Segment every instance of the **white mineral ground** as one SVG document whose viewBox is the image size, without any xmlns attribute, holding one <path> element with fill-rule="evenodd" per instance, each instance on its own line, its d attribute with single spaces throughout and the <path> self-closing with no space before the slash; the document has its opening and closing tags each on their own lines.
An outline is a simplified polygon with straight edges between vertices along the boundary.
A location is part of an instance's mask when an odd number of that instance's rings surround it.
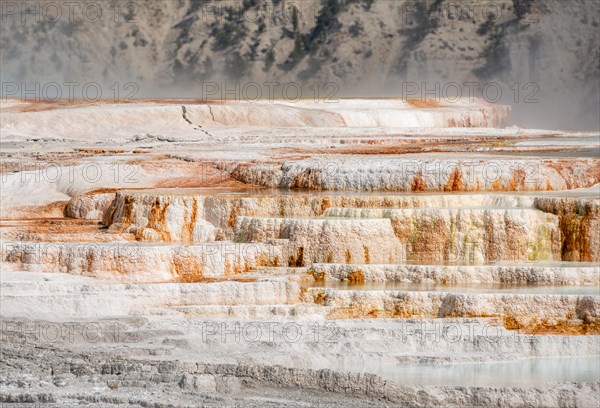
<svg viewBox="0 0 600 408">
<path fill-rule="evenodd" d="M 600 400 L 600 145 L 598 133 L 509 128 L 509 108 L 468 100 L 449 103 L 344 98 L 335 104 L 309 102 L 205 103 L 189 100 L 150 101 L 124 104 L 71 102 L 37 103 L 13 101 L 1 102 L 0 293 L 3 342 L 0 370 L 1 402 L 44 402 L 57 407 L 88 403 L 94 406 L 259 407 L 478 407 L 598 407 Z"/>
</svg>

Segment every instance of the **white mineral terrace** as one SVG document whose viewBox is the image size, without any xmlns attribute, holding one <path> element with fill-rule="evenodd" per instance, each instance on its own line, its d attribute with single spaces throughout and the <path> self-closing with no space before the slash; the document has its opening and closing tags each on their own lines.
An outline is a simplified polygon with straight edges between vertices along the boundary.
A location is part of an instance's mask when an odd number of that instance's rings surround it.
<svg viewBox="0 0 600 408">
<path fill-rule="evenodd" d="M 422 104 L 394 99 L 342 99 L 334 104 L 309 102 L 205 103 L 172 100 L 117 104 L 47 104 L 5 102 L 1 103 L 0 292 L 4 361 L 0 375 L 1 401 L 91 402 L 148 406 L 204 406 L 467 407 L 598 407 L 600 401 L 600 134 L 510 127 L 509 108 L 476 101 Z"/>
</svg>

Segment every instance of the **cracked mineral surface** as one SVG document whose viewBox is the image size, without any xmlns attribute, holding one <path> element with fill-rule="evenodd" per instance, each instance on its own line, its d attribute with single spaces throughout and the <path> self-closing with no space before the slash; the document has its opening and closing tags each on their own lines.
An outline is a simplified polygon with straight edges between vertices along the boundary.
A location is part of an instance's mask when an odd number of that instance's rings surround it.
<svg viewBox="0 0 600 408">
<path fill-rule="evenodd" d="M 508 107 L 475 100 L 431 104 L 392 99 L 341 99 L 336 103 L 270 101 L 197 103 L 188 99 L 89 104 L 6 101 L 1 104 L 1 178 L 0 205 L 2 357 L 0 361 L 1 401 L 9 406 L 193 407 L 597 407 L 600 402 L 600 148 L 599 133 L 511 128 Z"/>
</svg>

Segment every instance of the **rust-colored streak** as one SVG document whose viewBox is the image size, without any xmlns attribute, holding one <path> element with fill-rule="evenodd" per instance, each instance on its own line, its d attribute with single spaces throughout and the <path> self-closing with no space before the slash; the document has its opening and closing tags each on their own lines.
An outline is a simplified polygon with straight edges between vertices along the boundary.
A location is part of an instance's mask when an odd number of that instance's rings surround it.
<svg viewBox="0 0 600 408">
<path fill-rule="evenodd" d="M 148 228 L 152 228 L 156 230 L 159 234 L 162 241 L 168 242 L 172 241 L 166 222 L 166 212 L 168 208 L 169 202 L 163 203 L 158 199 L 157 199 L 152 206 L 150 218 L 148 224 Z"/>
<path fill-rule="evenodd" d="M 450 175 L 448 181 L 444 187 L 444 191 L 462 191 L 463 189 L 462 178 L 462 174 L 459 168 L 455 168 Z"/>
<path fill-rule="evenodd" d="M 203 266 L 199 260 L 199 259 L 192 255 L 183 255 L 172 258 L 172 272 L 178 282 L 186 283 L 201 282 L 204 280 L 203 273 Z"/>
<path fill-rule="evenodd" d="M 407 99 L 406 101 L 411 107 L 418 108 L 435 108 L 439 107 L 439 102 L 436 101 L 432 99 Z"/>
<path fill-rule="evenodd" d="M 508 316 L 503 319 L 503 326 L 509 330 L 517 330 L 524 334 L 547 335 L 600 335 L 600 322 L 583 323 L 572 323 L 564 321 L 554 322 L 542 321 L 530 323 L 529 324 L 520 322 L 512 316 Z"/>
<path fill-rule="evenodd" d="M 352 271 L 348 274 L 347 279 L 349 284 L 354 285 L 363 285 L 365 282 L 365 276 L 363 271 L 357 269 L 357 270 Z"/>
<path fill-rule="evenodd" d="M 416 192 L 422 192 L 427 191 L 427 185 L 421 173 L 419 172 L 414 176 L 413 181 L 411 187 L 411 191 Z"/>
<path fill-rule="evenodd" d="M 324 197 L 321 202 L 320 211 L 317 215 L 316 213 L 317 216 L 321 216 L 327 209 L 331 207 L 331 199 L 328 197 Z"/>
<path fill-rule="evenodd" d="M 507 190 L 512 191 L 525 190 L 525 182 L 527 175 L 524 169 L 519 168 L 513 171 L 511 179 L 508 182 Z"/>
<path fill-rule="evenodd" d="M 293 267 L 300 267 L 304 266 L 304 247 L 299 247 L 296 254 L 293 254 L 289 256 L 288 262 L 288 266 Z"/>
<path fill-rule="evenodd" d="M 192 197 L 191 207 L 191 211 L 192 212 L 188 213 L 188 209 L 186 206 L 186 211 L 182 233 L 182 242 L 193 242 L 193 232 L 197 221 L 198 209 L 198 202 L 196 197 Z"/>
</svg>

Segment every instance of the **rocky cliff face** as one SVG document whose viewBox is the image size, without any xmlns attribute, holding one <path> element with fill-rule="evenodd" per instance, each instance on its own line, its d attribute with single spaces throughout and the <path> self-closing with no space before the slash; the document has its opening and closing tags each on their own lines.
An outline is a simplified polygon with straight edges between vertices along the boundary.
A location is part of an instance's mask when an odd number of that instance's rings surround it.
<svg viewBox="0 0 600 408">
<path fill-rule="evenodd" d="M 117 99 L 165 94 L 167 88 L 179 96 L 222 98 L 254 97 L 256 90 L 241 91 L 252 81 L 257 82 L 264 98 L 270 95 L 265 82 L 279 82 L 281 86 L 271 88 L 274 98 L 287 96 L 283 85 L 293 82 L 300 84 L 306 97 L 323 99 L 330 96 L 408 93 L 418 97 L 431 90 L 439 97 L 456 91 L 455 81 L 463 97 L 470 90 L 469 81 L 478 83 L 473 90 L 495 100 L 498 87 L 502 92 L 501 101 L 520 105 L 515 118 L 517 123 L 546 128 L 598 128 L 599 58 L 599 2 L 583 0 L 561 1 L 523 0 L 477 1 L 419 0 L 415 1 L 331 0 L 229 0 L 222 2 L 200 0 L 152 1 L 130 3 L 118 2 L 88 8 L 84 1 L 71 10 L 61 4 L 57 10 L 43 6 L 28 12 L 26 1 L 11 2 L 19 7 L 3 7 L 3 23 L 0 30 L 2 61 L 2 81 L 25 82 L 30 90 L 40 83 L 38 95 L 49 81 L 85 83 L 91 81 L 100 83 L 105 98 L 115 97 L 114 82 L 120 91 Z M 215 81 L 218 87 L 210 91 L 201 84 L 209 81 Z M 224 96 L 225 83 L 235 91 Z M 81 98 L 82 87 L 78 87 L 74 96 Z"/>
</svg>

